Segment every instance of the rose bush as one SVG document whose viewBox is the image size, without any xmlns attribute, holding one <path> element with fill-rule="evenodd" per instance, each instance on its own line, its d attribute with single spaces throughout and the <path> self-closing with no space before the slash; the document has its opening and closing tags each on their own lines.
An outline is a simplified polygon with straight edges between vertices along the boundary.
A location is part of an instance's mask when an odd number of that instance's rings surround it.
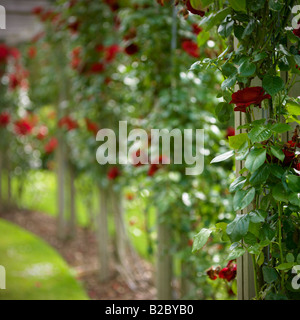
<svg viewBox="0 0 300 320">
<path fill-rule="evenodd" d="M 230 185 L 230 190 L 234 195 L 233 207 L 238 216 L 230 223 L 218 223 L 214 229 L 201 230 L 194 243 L 194 250 L 200 250 L 212 232 L 222 232 L 224 240 L 229 239 L 232 244 L 228 260 L 236 259 L 248 252 L 252 257 L 255 276 L 256 299 L 299 299 L 299 292 L 291 287 L 292 268 L 300 263 L 299 226 L 300 201 L 299 142 L 300 105 L 298 99 L 288 95 L 297 82 L 297 77 L 300 73 L 296 66 L 300 63 L 298 30 L 292 30 L 290 16 L 296 1 L 279 2 L 262 0 L 257 1 L 235 0 L 217 2 L 194 0 L 180 3 L 192 12 L 204 5 L 209 5 L 209 10 L 199 21 L 205 33 L 216 27 L 219 34 L 228 44 L 227 49 L 216 59 L 203 59 L 191 67 L 195 70 L 205 72 L 212 67 L 223 75 L 222 92 L 218 97 L 223 99 L 216 109 L 216 114 L 221 121 L 226 114 L 232 112 L 232 104 L 236 105 L 234 109 L 236 113 L 242 112 L 245 116 L 245 121 L 237 129 L 239 133 L 228 138 L 233 151 L 214 158 L 213 163 L 225 160 L 233 156 L 244 164 L 237 179 Z M 284 139 L 293 132 L 292 139 Z M 283 72 L 286 76 L 286 82 L 281 76 Z M 263 116 L 259 109 L 264 111 Z"/>
</svg>

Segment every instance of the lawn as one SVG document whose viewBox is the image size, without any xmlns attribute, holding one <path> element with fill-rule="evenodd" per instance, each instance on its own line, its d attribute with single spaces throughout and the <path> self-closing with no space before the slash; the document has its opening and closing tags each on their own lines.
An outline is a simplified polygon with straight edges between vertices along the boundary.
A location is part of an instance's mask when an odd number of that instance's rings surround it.
<svg viewBox="0 0 300 320">
<path fill-rule="evenodd" d="M 77 281 L 68 266 L 57 252 L 42 240 L 28 232 L 10 223 L 0 219 L 0 232 L 1 236 L 0 247 L 0 264 L 6 268 L 6 290 L 0 290 L 0 300 L 87 300 L 88 298 L 80 284 Z"/>
</svg>

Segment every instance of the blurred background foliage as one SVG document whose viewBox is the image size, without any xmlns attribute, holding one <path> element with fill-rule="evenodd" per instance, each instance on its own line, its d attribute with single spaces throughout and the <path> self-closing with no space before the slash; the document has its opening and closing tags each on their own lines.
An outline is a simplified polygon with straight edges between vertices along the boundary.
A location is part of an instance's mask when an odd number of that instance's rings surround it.
<svg viewBox="0 0 300 320">
<path fill-rule="evenodd" d="M 226 266 L 227 248 L 222 239 L 211 241 L 200 253 L 192 254 L 193 237 L 204 227 L 209 227 L 218 222 L 228 222 L 233 216 L 232 205 L 228 190 L 229 183 L 234 179 L 233 164 L 230 160 L 222 167 L 208 165 L 215 156 L 228 150 L 227 135 L 233 135 L 233 119 L 229 114 L 227 123 L 220 123 L 213 111 L 220 101 L 217 97 L 223 78 L 220 74 L 208 68 L 204 73 L 189 68 L 201 57 L 216 57 L 223 51 L 224 41 L 213 31 L 207 35 L 198 25 L 198 19 L 192 14 L 186 19 L 177 12 L 181 9 L 170 5 L 161 6 L 154 0 L 98 1 L 79 0 L 75 1 L 59 0 L 49 9 L 35 8 L 36 18 L 44 24 L 44 32 L 35 36 L 30 43 L 19 44 L 19 56 L 8 55 L 7 59 L 0 61 L 4 69 L 2 73 L 0 115 L 9 114 L 9 122 L 0 124 L 1 137 L 2 211 L 10 205 L 58 216 L 57 191 L 69 193 L 69 176 L 74 178 L 76 197 L 72 202 L 76 209 L 75 218 L 76 224 L 99 232 L 99 190 L 113 203 L 126 203 L 121 213 L 124 220 L 124 226 L 135 249 L 141 257 L 154 264 L 162 252 L 157 252 L 158 234 L 157 224 L 170 231 L 168 242 L 168 252 L 172 257 L 171 269 L 165 271 L 171 275 L 177 298 L 204 299 L 234 299 L 235 286 L 219 280 L 211 281 L 205 272 L 212 264 Z M 97 131 L 104 128 L 113 129 L 118 135 L 119 121 L 128 121 L 128 130 L 141 128 L 149 132 L 153 129 L 205 129 L 205 147 L 201 151 L 205 158 L 204 172 L 197 176 L 185 176 L 185 165 L 160 165 L 156 167 L 149 165 L 110 165 L 100 166 L 96 161 L 96 152 L 100 144 L 95 138 Z M 111 209 L 108 204 L 107 212 L 109 233 L 112 240 L 119 237 L 120 230 Z M 59 218 L 68 224 L 72 215 L 69 202 L 65 205 L 66 211 Z M 23 121 L 22 132 L 18 131 L 18 121 Z M 143 145 L 139 152 L 149 151 Z M 62 171 L 65 175 L 61 185 Z"/>
</svg>

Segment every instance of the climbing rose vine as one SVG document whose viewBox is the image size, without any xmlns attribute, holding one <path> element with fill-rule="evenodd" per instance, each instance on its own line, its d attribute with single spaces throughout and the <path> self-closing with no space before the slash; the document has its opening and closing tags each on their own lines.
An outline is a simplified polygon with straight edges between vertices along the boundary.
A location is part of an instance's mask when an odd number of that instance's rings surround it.
<svg viewBox="0 0 300 320">
<path fill-rule="evenodd" d="M 231 241 L 232 245 L 228 258 L 231 261 L 239 258 L 246 254 L 250 254 L 253 264 L 256 299 L 268 300 L 293 299 L 300 299 L 300 291 L 292 287 L 293 268 L 300 263 L 299 225 L 300 221 L 300 138 L 299 125 L 300 107 L 299 98 L 292 97 L 290 91 L 296 85 L 299 74 L 300 57 L 299 53 L 300 45 L 299 29 L 293 30 L 291 21 L 292 9 L 298 2 L 290 0 L 284 2 L 261 0 L 256 1 L 238 0 L 221 1 L 197 0 L 177 1 L 183 15 L 193 14 L 199 16 L 199 26 L 202 30 L 200 34 L 209 38 L 209 33 L 216 30 L 228 45 L 227 49 L 215 59 L 205 58 L 193 65 L 192 70 L 205 72 L 212 68 L 221 73 L 224 79 L 218 98 L 223 99 L 214 110 L 220 121 L 228 121 L 233 113 L 240 119 L 244 119 L 235 132 L 229 132 L 228 137 L 232 151 L 217 156 L 211 163 L 224 161 L 235 155 L 236 161 L 240 161 L 238 176 L 228 189 L 234 196 L 233 206 L 236 213 L 235 219 L 229 223 L 221 221 L 212 229 L 202 229 L 194 239 L 193 250 L 198 251 L 205 245 L 212 233 L 221 234 L 223 241 Z M 224 269 L 212 267 L 208 272 L 208 276 L 212 279 L 219 277 L 229 281 L 236 272 L 231 263 Z"/>
</svg>

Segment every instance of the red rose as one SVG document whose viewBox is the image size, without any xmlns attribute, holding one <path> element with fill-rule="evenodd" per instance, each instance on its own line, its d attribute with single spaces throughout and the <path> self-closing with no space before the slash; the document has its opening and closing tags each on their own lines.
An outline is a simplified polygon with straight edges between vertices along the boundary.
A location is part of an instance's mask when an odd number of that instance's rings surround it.
<svg viewBox="0 0 300 320">
<path fill-rule="evenodd" d="M 102 52 L 106 49 L 105 48 L 102 44 L 98 44 L 100 45 L 97 45 L 95 49 L 96 51 L 101 53 Z"/>
<path fill-rule="evenodd" d="M 141 151 L 140 149 L 138 150 L 132 154 L 133 165 L 136 167 L 142 166 L 145 163 L 147 163 L 148 157 L 148 156 L 147 152 L 143 151 Z"/>
<path fill-rule="evenodd" d="M 10 50 L 10 54 L 13 58 L 17 60 L 20 59 L 21 55 L 20 51 L 16 48 L 11 48 Z"/>
<path fill-rule="evenodd" d="M 19 78 L 16 74 L 13 74 L 9 75 L 9 87 L 11 90 L 15 90 L 16 89 L 20 86 L 21 82 Z"/>
<path fill-rule="evenodd" d="M 28 51 L 28 56 L 30 59 L 34 59 L 35 58 L 37 54 L 37 50 L 36 47 L 33 46 L 29 48 Z"/>
<path fill-rule="evenodd" d="M 203 31 L 203 29 L 196 24 L 192 24 L 192 27 L 193 33 L 197 35 Z"/>
<path fill-rule="evenodd" d="M 112 12 L 113 10 L 113 12 L 118 10 L 119 8 L 118 0 L 104 0 L 104 1 L 110 8 Z"/>
<path fill-rule="evenodd" d="M 295 169 L 298 171 L 300 171 L 300 163 L 298 163 L 297 165 L 296 163 Z"/>
<path fill-rule="evenodd" d="M 129 55 L 133 55 L 137 53 L 139 51 L 139 47 L 135 44 L 131 44 L 125 48 L 125 52 Z"/>
<path fill-rule="evenodd" d="M 91 67 L 90 69 L 91 73 L 95 74 L 103 72 L 105 69 L 105 67 L 103 63 L 99 62 L 98 63 L 94 63 Z"/>
<path fill-rule="evenodd" d="M 197 44 L 193 41 L 191 40 L 186 40 L 182 42 L 182 49 L 187 52 L 190 56 L 197 58 L 199 58 L 200 54 L 199 53 L 199 48 Z"/>
<path fill-rule="evenodd" d="M 85 119 L 87 130 L 92 133 L 96 136 L 99 130 L 99 126 L 98 125 L 87 118 Z"/>
<path fill-rule="evenodd" d="M 122 38 L 126 41 L 128 41 L 134 39 L 137 35 L 137 33 L 136 28 L 132 27 L 133 28 L 130 28 L 129 32 Z"/>
<path fill-rule="evenodd" d="M 117 44 L 113 44 L 115 45 L 112 45 L 106 48 L 106 53 L 105 60 L 109 63 L 113 61 L 118 53 L 122 50 L 120 48 Z"/>
<path fill-rule="evenodd" d="M 229 127 L 227 128 L 226 139 L 227 139 L 231 136 L 235 136 L 235 129 L 233 127 Z"/>
<path fill-rule="evenodd" d="M 69 22 L 68 29 L 73 33 L 77 33 L 80 27 L 80 21 L 76 20 L 74 21 L 70 23 Z"/>
<path fill-rule="evenodd" d="M 298 28 L 293 30 L 294 35 L 300 38 L 300 27 Z M 298 22 L 298 26 L 300 23 L 300 19 Z"/>
<path fill-rule="evenodd" d="M 81 64 L 81 59 L 76 57 L 73 57 L 71 61 L 71 68 L 75 70 L 78 70 Z"/>
<path fill-rule="evenodd" d="M 235 279 L 237 272 L 237 265 L 233 262 L 235 261 L 230 261 L 227 265 L 227 267 L 223 268 L 219 273 L 219 278 L 227 280 L 229 282 Z"/>
<path fill-rule="evenodd" d="M 36 15 L 40 15 L 44 10 L 42 7 L 38 6 L 39 7 L 34 7 L 32 11 L 33 14 Z"/>
<path fill-rule="evenodd" d="M 187 0 L 186 4 L 188 11 L 189 11 L 194 14 L 199 15 L 202 17 L 205 15 L 205 11 L 200 10 L 193 7 L 190 0 Z"/>
<path fill-rule="evenodd" d="M 283 149 L 284 155 L 285 153 L 284 165 L 288 166 L 294 161 L 295 157 L 296 157 L 295 152 L 285 149 Z"/>
<path fill-rule="evenodd" d="M 43 125 L 44 126 L 42 126 L 38 129 L 37 138 L 39 140 L 44 140 L 47 136 L 48 132 L 48 128 L 47 127 Z"/>
<path fill-rule="evenodd" d="M 10 122 L 10 114 L 7 112 L 2 112 L 0 115 L 0 126 L 2 127 L 6 127 Z"/>
<path fill-rule="evenodd" d="M 16 135 L 17 134 L 21 136 L 25 136 L 31 133 L 31 132 L 33 128 L 32 124 L 26 119 L 22 119 L 20 120 L 15 122 L 14 127 Z"/>
<path fill-rule="evenodd" d="M 109 180 L 114 180 L 121 175 L 121 173 L 118 167 L 112 167 L 108 172 L 107 176 Z"/>
<path fill-rule="evenodd" d="M 235 107 L 234 111 L 248 112 L 247 108 L 252 104 L 256 105 L 260 107 L 263 100 L 267 99 L 271 99 L 271 95 L 265 93 L 264 89 L 261 87 L 249 87 L 242 90 L 240 90 L 232 95 L 232 99 L 231 104 L 236 104 L 236 109 Z"/>
<path fill-rule="evenodd" d="M 165 163 L 163 162 L 170 163 L 170 160 L 165 156 L 161 156 L 156 160 L 159 160 L 154 162 L 158 162 L 158 164 L 152 163 L 150 167 L 148 172 L 148 176 L 152 177 L 153 176 L 154 176 L 157 171 L 163 166 L 161 165 Z"/>
<path fill-rule="evenodd" d="M 0 44 L 0 63 L 5 63 L 7 60 L 10 54 L 10 49 L 4 44 Z"/>
<path fill-rule="evenodd" d="M 60 128 L 64 128 L 68 131 L 71 131 L 78 128 L 79 127 L 77 122 L 70 117 L 69 116 L 65 116 L 59 121 L 58 125 Z"/>
<path fill-rule="evenodd" d="M 152 164 L 149 169 L 148 174 L 148 176 L 152 177 L 152 176 L 156 175 L 155 174 L 159 169 L 160 168 L 159 165 L 155 164 Z"/>
<path fill-rule="evenodd" d="M 56 149 L 58 145 L 58 141 L 57 139 L 53 137 L 45 146 L 44 149 L 47 154 L 49 154 L 53 153 Z"/>
<path fill-rule="evenodd" d="M 218 277 L 220 271 L 220 267 L 215 268 L 213 267 L 209 268 L 206 272 L 206 273 L 211 280 L 216 280 Z"/>
</svg>

